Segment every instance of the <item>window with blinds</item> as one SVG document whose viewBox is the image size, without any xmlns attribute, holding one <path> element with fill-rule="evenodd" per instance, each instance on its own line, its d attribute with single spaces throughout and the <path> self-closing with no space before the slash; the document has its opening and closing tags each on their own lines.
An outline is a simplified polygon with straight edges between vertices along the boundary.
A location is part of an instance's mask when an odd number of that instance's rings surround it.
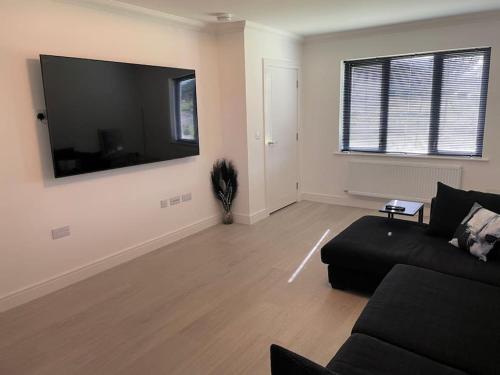
<svg viewBox="0 0 500 375">
<path fill-rule="evenodd" d="M 473 49 L 388 57 L 350 61 L 345 61 L 343 110 L 342 151 L 350 151 L 461 156 L 482 156 L 484 128 L 490 58 L 490 48 Z"/>
</svg>

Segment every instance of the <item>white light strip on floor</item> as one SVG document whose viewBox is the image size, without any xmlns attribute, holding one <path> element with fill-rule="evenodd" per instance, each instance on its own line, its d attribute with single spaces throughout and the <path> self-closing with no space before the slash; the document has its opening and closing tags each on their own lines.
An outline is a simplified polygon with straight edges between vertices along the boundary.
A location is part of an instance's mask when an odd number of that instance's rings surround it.
<svg viewBox="0 0 500 375">
<path fill-rule="evenodd" d="M 292 283 L 298 275 L 315 252 L 319 246 L 325 238 L 330 232 L 330 229 L 327 229 L 325 232 L 315 245 L 307 255 L 299 266 L 295 271 L 288 281 L 288 283 Z"/>
</svg>

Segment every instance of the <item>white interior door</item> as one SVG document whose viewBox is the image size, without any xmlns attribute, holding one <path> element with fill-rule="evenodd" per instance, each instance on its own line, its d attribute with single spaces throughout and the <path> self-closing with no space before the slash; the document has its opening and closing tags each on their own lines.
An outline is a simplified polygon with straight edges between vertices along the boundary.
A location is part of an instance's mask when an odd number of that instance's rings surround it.
<svg viewBox="0 0 500 375">
<path fill-rule="evenodd" d="M 265 123 L 266 174 L 267 206 L 270 213 L 297 201 L 298 191 L 298 68 L 279 64 L 269 64 L 264 61 L 264 89 Z"/>
</svg>

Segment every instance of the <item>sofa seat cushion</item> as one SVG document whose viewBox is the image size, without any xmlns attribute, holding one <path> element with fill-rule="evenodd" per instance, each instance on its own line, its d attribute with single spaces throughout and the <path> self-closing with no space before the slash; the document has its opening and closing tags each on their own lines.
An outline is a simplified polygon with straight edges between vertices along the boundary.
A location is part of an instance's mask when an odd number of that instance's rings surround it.
<svg viewBox="0 0 500 375">
<path fill-rule="evenodd" d="M 497 351 L 500 346 L 500 288 L 478 282 L 408 265 L 397 265 L 385 278 L 375 292 L 353 328 L 353 332 L 366 334 L 439 362 L 473 374 L 498 374 L 500 367 L 500 356 Z"/>
<path fill-rule="evenodd" d="M 388 343 L 373 337 L 362 334 L 353 334 L 344 344 L 339 350 L 327 367 L 336 373 L 343 375 L 384 375 L 388 374 L 399 375 L 466 375 L 466 373 Z"/>
<path fill-rule="evenodd" d="M 430 241 L 427 245 L 430 236 L 421 238 L 421 246 L 410 254 L 408 264 L 468 279 L 477 281 L 496 286 L 500 286 L 500 262 L 498 259 L 498 249 L 494 249 L 489 253 L 495 256 L 489 256 L 487 262 L 483 262 L 477 258 L 473 257 L 466 251 L 455 247 L 441 238 L 436 238 L 436 242 Z"/>
<path fill-rule="evenodd" d="M 322 262 L 347 269 L 381 275 L 387 274 L 395 264 L 409 264 L 445 273 L 500 286 L 500 261 L 497 253 L 498 249 L 492 250 L 486 263 L 472 257 L 468 253 L 449 244 L 445 238 L 434 236 L 427 233 L 427 227 L 408 220 L 392 219 L 376 216 L 366 216 L 359 219 L 330 241 L 324 245 L 321 251 Z"/>
</svg>

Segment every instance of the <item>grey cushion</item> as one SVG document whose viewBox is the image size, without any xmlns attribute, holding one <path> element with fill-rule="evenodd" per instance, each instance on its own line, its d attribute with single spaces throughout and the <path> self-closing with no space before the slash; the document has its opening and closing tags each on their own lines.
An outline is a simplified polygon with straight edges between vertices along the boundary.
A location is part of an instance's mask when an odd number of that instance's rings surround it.
<svg viewBox="0 0 500 375">
<path fill-rule="evenodd" d="M 449 243 L 468 252 L 483 261 L 487 261 L 487 255 L 493 248 L 500 237 L 500 215 L 484 208 L 480 204 L 475 203 L 470 211 L 455 231 L 454 237 Z"/>
</svg>

